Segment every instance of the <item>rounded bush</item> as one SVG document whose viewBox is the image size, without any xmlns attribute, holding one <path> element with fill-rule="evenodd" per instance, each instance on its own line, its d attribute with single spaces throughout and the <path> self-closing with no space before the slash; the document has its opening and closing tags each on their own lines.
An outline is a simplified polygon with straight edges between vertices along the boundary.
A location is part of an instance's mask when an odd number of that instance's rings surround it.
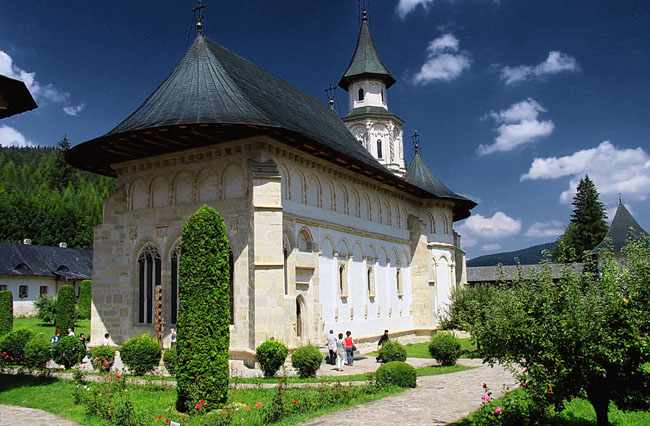
<svg viewBox="0 0 650 426">
<path fill-rule="evenodd" d="M 274 376 L 284 363 L 288 354 L 288 348 L 281 342 L 273 340 L 267 340 L 257 347 L 256 352 L 256 357 L 265 376 L 266 377 L 270 377 Z"/>
<path fill-rule="evenodd" d="M 74 330 L 76 317 L 76 300 L 73 287 L 69 285 L 65 285 L 59 289 L 56 300 L 55 311 L 55 326 L 60 330 L 63 335 L 67 334 L 68 329 Z"/>
<path fill-rule="evenodd" d="M 94 368 L 100 371 L 109 372 L 113 364 L 116 350 L 110 346 L 104 345 L 95 347 L 90 350 L 91 358 L 91 362 Z"/>
<path fill-rule="evenodd" d="M 293 367 L 297 369 L 301 377 L 314 377 L 322 362 L 323 356 L 317 347 L 309 345 L 297 348 L 292 354 L 291 359 Z"/>
<path fill-rule="evenodd" d="M 52 351 L 53 359 L 57 364 L 61 364 L 67 369 L 71 368 L 82 361 L 86 353 L 86 349 L 83 343 L 76 336 L 66 336 L 61 338 L 59 342 L 54 346 Z"/>
<path fill-rule="evenodd" d="M 8 333 L 12 330 L 13 324 L 13 296 L 11 290 L 0 291 L 0 337 Z"/>
<path fill-rule="evenodd" d="M 9 332 L 0 342 L 0 354 L 5 362 L 16 364 L 22 364 L 24 361 L 26 344 L 30 341 L 33 336 L 33 332 L 27 329 L 20 329 Z"/>
<path fill-rule="evenodd" d="M 391 361 L 379 367 L 379 368 L 376 372 L 376 381 L 379 386 L 390 386 L 392 385 L 404 388 L 416 388 L 416 370 L 410 365 L 401 361 Z"/>
<path fill-rule="evenodd" d="M 152 370 L 159 365 L 161 354 L 161 350 L 159 344 L 156 339 L 147 334 L 144 334 L 128 339 L 120 349 L 120 355 L 122 360 L 132 374 L 139 375 L 144 375 Z"/>
<path fill-rule="evenodd" d="M 47 362 L 52 358 L 52 346 L 47 336 L 42 333 L 38 333 L 29 340 L 25 346 L 24 353 L 24 363 L 27 367 L 35 369 L 44 369 Z"/>
<path fill-rule="evenodd" d="M 163 352 L 163 361 L 166 368 L 170 375 L 175 375 L 177 366 L 177 352 L 175 346 Z"/>
<path fill-rule="evenodd" d="M 379 362 L 386 363 L 394 361 L 406 361 L 407 355 L 406 349 L 399 343 L 395 341 L 388 341 L 381 347 L 378 353 L 378 357 Z"/>
<path fill-rule="evenodd" d="M 457 338 L 450 333 L 442 332 L 437 332 L 432 337 L 429 347 L 429 351 L 432 357 L 437 360 L 441 364 L 447 366 L 454 365 L 462 353 L 460 344 Z"/>
</svg>

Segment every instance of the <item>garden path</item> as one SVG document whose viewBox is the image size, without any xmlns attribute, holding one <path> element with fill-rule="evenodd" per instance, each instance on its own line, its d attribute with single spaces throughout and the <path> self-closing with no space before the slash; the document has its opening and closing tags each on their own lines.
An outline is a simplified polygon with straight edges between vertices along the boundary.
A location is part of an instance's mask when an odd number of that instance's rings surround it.
<svg viewBox="0 0 650 426">
<path fill-rule="evenodd" d="M 78 424 L 41 410 L 15 406 L 0 405 L 0 426 L 75 426 Z"/>
<path fill-rule="evenodd" d="M 487 383 L 495 398 L 501 396 L 506 390 L 516 387 L 516 381 L 512 374 L 501 366 L 490 367 L 482 364 L 480 360 L 464 360 L 463 364 L 478 366 L 477 368 L 452 374 L 418 377 L 417 388 L 390 397 L 314 419 L 304 423 L 305 426 L 354 425 L 363 424 L 377 426 L 392 426 L 397 424 L 401 426 L 442 425 L 459 420 L 481 407 L 482 383 Z"/>
</svg>

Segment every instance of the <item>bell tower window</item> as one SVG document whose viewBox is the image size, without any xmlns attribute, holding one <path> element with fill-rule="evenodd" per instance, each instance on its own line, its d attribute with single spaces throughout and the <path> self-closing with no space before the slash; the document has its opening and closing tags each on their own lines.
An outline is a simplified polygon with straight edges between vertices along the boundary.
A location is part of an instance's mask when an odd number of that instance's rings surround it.
<svg viewBox="0 0 650 426">
<path fill-rule="evenodd" d="M 384 158 L 383 157 L 382 142 L 381 140 L 377 140 L 377 157 L 380 159 Z"/>
<path fill-rule="evenodd" d="M 363 89 L 361 87 L 358 91 L 358 101 L 364 101 L 365 97 L 365 94 Z"/>
</svg>

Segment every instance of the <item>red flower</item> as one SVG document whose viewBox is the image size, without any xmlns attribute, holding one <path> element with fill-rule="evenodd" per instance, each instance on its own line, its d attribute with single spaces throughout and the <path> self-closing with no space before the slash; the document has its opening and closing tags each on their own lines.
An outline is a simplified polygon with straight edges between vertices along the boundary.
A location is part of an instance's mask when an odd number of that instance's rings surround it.
<svg viewBox="0 0 650 426">
<path fill-rule="evenodd" d="M 499 406 L 497 406 L 494 410 L 494 414 L 497 415 L 499 415 L 503 413 L 503 408 Z"/>
<path fill-rule="evenodd" d="M 300 403 L 300 401 L 295 399 L 291 402 L 295 405 L 299 405 Z"/>
<path fill-rule="evenodd" d="M 259 401 L 258 400 L 255 404 L 255 407 L 259 409 L 263 407 L 263 403 Z"/>
<path fill-rule="evenodd" d="M 206 401 L 203 399 L 199 400 L 195 405 L 195 410 L 200 410 L 206 405 Z"/>
</svg>

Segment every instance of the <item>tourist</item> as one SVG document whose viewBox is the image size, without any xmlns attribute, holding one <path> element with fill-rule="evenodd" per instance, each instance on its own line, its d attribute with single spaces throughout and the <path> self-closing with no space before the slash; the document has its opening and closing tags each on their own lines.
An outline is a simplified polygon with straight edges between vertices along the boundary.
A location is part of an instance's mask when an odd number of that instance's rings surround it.
<svg viewBox="0 0 650 426">
<path fill-rule="evenodd" d="M 389 341 L 389 331 L 387 330 L 385 330 L 383 335 L 381 337 L 378 342 L 378 348 L 381 348 L 385 343 Z"/>
<path fill-rule="evenodd" d="M 104 336 L 102 343 L 103 346 L 107 346 L 110 345 L 110 337 L 109 333 L 105 333 Z"/>
<path fill-rule="evenodd" d="M 175 328 L 172 328 L 170 334 L 170 339 L 172 349 L 174 347 L 175 347 L 177 339 L 177 333 Z"/>
<path fill-rule="evenodd" d="M 344 339 L 344 343 L 346 358 L 346 365 L 353 366 L 354 350 L 356 349 L 353 340 L 351 336 L 351 332 L 350 331 L 346 331 L 346 338 Z"/>
<path fill-rule="evenodd" d="M 68 331 L 67 335 L 70 336 L 75 336 L 74 330 L 71 328 L 69 328 Z"/>
<path fill-rule="evenodd" d="M 327 338 L 327 345 L 329 353 L 328 362 L 331 366 L 336 364 L 337 354 L 337 339 L 333 332 L 333 330 L 330 330 L 328 335 Z"/>
<path fill-rule="evenodd" d="M 345 351 L 344 343 L 343 334 L 339 332 L 338 338 L 336 341 L 337 354 L 336 361 L 336 366 L 338 371 L 342 371 L 343 369 L 343 365 L 346 354 L 346 349 Z"/>
<path fill-rule="evenodd" d="M 84 333 L 80 333 L 79 339 L 80 341 L 84 346 L 84 348 L 86 348 L 88 340 Z"/>
<path fill-rule="evenodd" d="M 51 340 L 51 344 L 54 345 L 58 344 L 60 340 L 61 333 L 59 328 L 57 328 L 54 335 L 52 336 Z"/>
</svg>

